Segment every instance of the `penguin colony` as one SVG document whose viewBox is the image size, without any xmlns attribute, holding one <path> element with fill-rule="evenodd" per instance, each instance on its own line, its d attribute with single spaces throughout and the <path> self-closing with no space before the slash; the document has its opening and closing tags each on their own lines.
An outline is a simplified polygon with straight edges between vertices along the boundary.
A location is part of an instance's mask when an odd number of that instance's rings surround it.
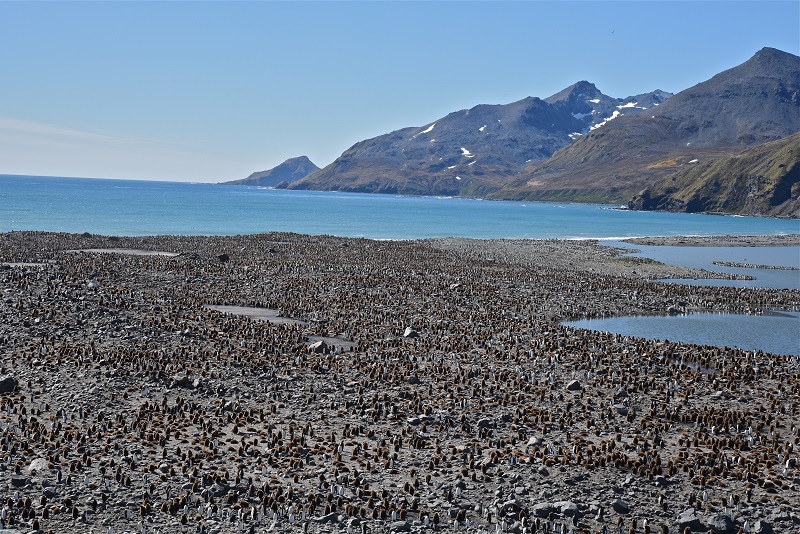
<svg viewBox="0 0 800 534">
<path fill-rule="evenodd" d="M 790 532 L 800 528 L 800 389 L 799 357 L 636 338 L 564 327 L 564 319 L 662 312 L 671 308 L 755 313 L 766 308 L 798 309 L 800 292 L 664 284 L 646 279 L 670 268 L 615 257 L 615 252 L 590 242 L 441 240 L 401 242 L 280 234 L 225 237 L 166 236 L 130 238 L 14 231 L 0 236 L 0 528 L 56 533 L 287 532 L 479 532 L 576 533 Z M 213 311 L 208 305 L 272 309 L 288 320 L 267 321 Z M 80 252 L 91 247 L 179 252 L 179 256 Z M 312 335 L 343 342 L 311 346 Z"/>
</svg>

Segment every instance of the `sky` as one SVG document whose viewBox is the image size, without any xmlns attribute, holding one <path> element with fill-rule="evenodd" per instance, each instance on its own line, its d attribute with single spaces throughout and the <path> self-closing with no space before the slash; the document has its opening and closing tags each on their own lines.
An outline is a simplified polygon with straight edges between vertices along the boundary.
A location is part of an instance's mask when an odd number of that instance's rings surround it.
<svg viewBox="0 0 800 534">
<path fill-rule="evenodd" d="M 677 93 L 743 62 L 766 45 L 800 56 L 800 1 L 784 1 L 428 1 L 246 1 L 240 2 L 170 1 L 19 2 L 0 0 L 0 174 L 13 174 L 205 182 L 232 181 L 275 166 L 289 158 L 304 155 L 323 168 L 356 142 L 409 126 L 425 126 L 451 112 L 483 104 L 505 104 L 531 96 L 545 98 L 578 81 L 587 80 L 611 97 L 624 97 L 658 89 Z"/>
</svg>

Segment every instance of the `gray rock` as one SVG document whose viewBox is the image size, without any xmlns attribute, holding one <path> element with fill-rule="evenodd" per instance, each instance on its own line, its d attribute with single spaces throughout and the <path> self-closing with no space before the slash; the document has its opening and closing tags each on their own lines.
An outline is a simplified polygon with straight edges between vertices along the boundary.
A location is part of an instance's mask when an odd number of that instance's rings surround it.
<svg viewBox="0 0 800 534">
<path fill-rule="evenodd" d="M 330 513 L 322 516 L 315 517 L 310 519 L 311 522 L 324 524 L 327 523 L 334 523 L 338 521 L 338 515 L 335 511 Z"/>
<path fill-rule="evenodd" d="M 329 352 L 330 348 L 324 340 L 320 340 L 309 345 L 309 350 L 314 353 L 323 354 Z"/>
<path fill-rule="evenodd" d="M 628 413 L 628 409 L 626 406 L 619 404 L 614 404 L 616 405 L 611 406 L 616 410 L 619 415 L 626 416 Z"/>
<path fill-rule="evenodd" d="M 224 484 L 214 483 L 210 488 L 210 492 L 216 497 L 221 497 L 227 495 L 230 488 Z"/>
<path fill-rule="evenodd" d="M 19 488 L 26 486 L 30 483 L 30 478 L 24 476 L 18 475 L 12 475 L 10 481 L 12 487 Z"/>
<path fill-rule="evenodd" d="M 409 385 L 416 385 L 420 383 L 420 382 L 419 378 L 415 375 L 410 375 L 407 381 Z"/>
<path fill-rule="evenodd" d="M 407 521 L 394 521 L 389 526 L 389 532 L 409 532 L 411 529 L 411 524 Z"/>
<path fill-rule="evenodd" d="M 543 465 L 537 469 L 537 473 L 545 477 L 549 476 L 550 473 L 548 469 Z"/>
<path fill-rule="evenodd" d="M 680 531 L 683 531 L 687 526 L 692 530 L 701 530 L 705 528 L 698 518 L 694 508 L 690 508 L 683 511 L 676 520 Z"/>
<path fill-rule="evenodd" d="M 755 534 L 774 534 L 774 530 L 771 524 L 764 520 L 757 520 L 754 524 L 751 532 Z"/>
<path fill-rule="evenodd" d="M 487 418 L 483 418 L 479 420 L 477 424 L 479 428 L 484 428 L 493 426 L 493 424 L 491 420 Z"/>
<path fill-rule="evenodd" d="M 178 375 L 173 376 L 169 386 L 170 389 L 179 388 L 191 389 L 193 386 L 193 381 L 190 377 L 186 375 L 182 376 Z"/>
<path fill-rule="evenodd" d="M 533 506 L 532 511 L 535 516 L 541 518 L 546 518 L 550 516 L 555 510 L 553 503 L 539 503 Z"/>
<path fill-rule="evenodd" d="M 567 390 L 572 391 L 579 391 L 582 387 L 580 382 L 577 380 L 571 380 L 567 385 Z"/>
<path fill-rule="evenodd" d="M 18 383 L 17 379 L 9 375 L 0 376 L 0 393 L 6 393 L 15 391 L 18 387 Z"/>
<path fill-rule="evenodd" d="M 734 523 L 732 519 L 726 515 L 722 514 L 714 516 L 708 520 L 708 526 L 715 529 L 718 534 L 730 533 L 735 531 Z"/>
<path fill-rule="evenodd" d="M 415 330 L 411 327 L 407 327 L 404 332 L 403 337 L 406 338 L 418 338 L 420 334 L 419 333 L 419 332 Z"/>
<path fill-rule="evenodd" d="M 630 511 L 630 506 L 626 502 L 619 499 L 615 499 L 611 504 L 612 508 L 618 513 L 623 514 L 628 514 Z"/>
<path fill-rule="evenodd" d="M 49 471 L 48 461 L 43 458 L 35 458 L 29 465 L 27 469 L 31 475 L 39 475 L 48 473 Z"/>
<path fill-rule="evenodd" d="M 553 504 L 554 507 L 558 509 L 561 514 L 565 516 L 572 517 L 578 515 L 580 511 L 579 506 L 575 503 L 571 501 L 558 501 Z"/>
</svg>

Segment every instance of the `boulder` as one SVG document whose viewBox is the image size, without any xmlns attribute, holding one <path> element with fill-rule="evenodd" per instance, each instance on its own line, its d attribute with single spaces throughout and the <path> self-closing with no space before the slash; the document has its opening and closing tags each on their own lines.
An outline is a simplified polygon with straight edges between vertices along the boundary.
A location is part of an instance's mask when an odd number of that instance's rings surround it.
<svg viewBox="0 0 800 534">
<path fill-rule="evenodd" d="M 194 381 L 190 377 L 186 375 L 176 375 L 172 377 L 169 387 L 170 389 L 179 388 L 192 389 Z"/>
<path fill-rule="evenodd" d="M 698 518 L 694 508 L 688 508 L 681 513 L 676 520 L 676 522 L 681 532 L 688 527 L 691 530 L 695 531 L 704 530 L 705 528 Z"/>
<path fill-rule="evenodd" d="M 708 520 L 708 526 L 714 529 L 718 534 L 722 534 L 735 532 L 735 528 L 733 520 L 728 516 L 723 514 L 719 514 L 712 517 Z"/>
<path fill-rule="evenodd" d="M 420 333 L 411 327 L 407 327 L 404 332 L 403 337 L 406 338 L 418 338 Z"/>
<path fill-rule="evenodd" d="M 620 388 L 615 391 L 614 396 L 615 400 L 616 399 L 626 398 L 630 396 L 624 388 Z"/>
<path fill-rule="evenodd" d="M 12 475 L 10 480 L 11 486 L 17 488 L 21 488 L 26 486 L 31 483 L 30 478 L 24 476 L 18 475 Z"/>
<path fill-rule="evenodd" d="M 43 458 L 36 458 L 29 464 L 28 468 L 28 472 L 32 475 L 40 475 L 45 474 L 49 472 L 49 468 L 48 461 Z"/>
<path fill-rule="evenodd" d="M 572 391 L 579 391 L 581 388 L 581 383 L 577 380 L 571 380 L 567 385 L 567 390 Z"/>
<path fill-rule="evenodd" d="M 310 520 L 315 523 L 319 523 L 323 524 L 328 523 L 334 523 L 338 521 L 338 514 L 335 512 L 331 512 L 331 513 L 313 518 Z"/>
<path fill-rule="evenodd" d="M 535 516 L 541 518 L 548 518 L 555 510 L 553 503 L 539 503 L 533 506 L 532 511 Z"/>
<path fill-rule="evenodd" d="M 330 348 L 324 340 L 321 340 L 316 342 L 309 345 L 309 350 L 314 353 L 319 354 L 323 354 L 329 352 Z"/>
<path fill-rule="evenodd" d="M 764 520 L 757 520 L 754 524 L 751 532 L 758 534 L 773 534 L 774 530 L 771 524 Z"/>
<path fill-rule="evenodd" d="M 619 514 L 626 514 L 630 513 L 630 506 L 624 501 L 617 499 L 611 503 L 612 508 Z"/>
<path fill-rule="evenodd" d="M 9 375 L 0 376 L 0 393 L 7 393 L 15 391 L 18 387 L 18 383 L 17 379 Z"/>
<path fill-rule="evenodd" d="M 577 516 L 580 511 L 579 506 L 575 503 L 571 501 L 558 501 L 553 504 L 554 507 L 558 509 L 560 513 L 564 516 L 570 517 Z"/>
</svg>

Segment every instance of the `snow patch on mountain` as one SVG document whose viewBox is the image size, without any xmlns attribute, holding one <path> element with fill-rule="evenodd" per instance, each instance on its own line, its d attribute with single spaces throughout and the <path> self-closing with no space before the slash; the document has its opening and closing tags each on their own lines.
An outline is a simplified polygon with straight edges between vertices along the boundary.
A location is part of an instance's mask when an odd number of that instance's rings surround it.
<svg viewBox="0 0 800 534">
<path fill-rule="evenodd" d="M 612 115 L 607 118 L 603 121 L 595 125 L 591 126 L 589 130 L 592 131 L 604 125 L 610 121 L 622 115 L 618 110 L 615 110 L 612 114 Z"/>
</svg>

